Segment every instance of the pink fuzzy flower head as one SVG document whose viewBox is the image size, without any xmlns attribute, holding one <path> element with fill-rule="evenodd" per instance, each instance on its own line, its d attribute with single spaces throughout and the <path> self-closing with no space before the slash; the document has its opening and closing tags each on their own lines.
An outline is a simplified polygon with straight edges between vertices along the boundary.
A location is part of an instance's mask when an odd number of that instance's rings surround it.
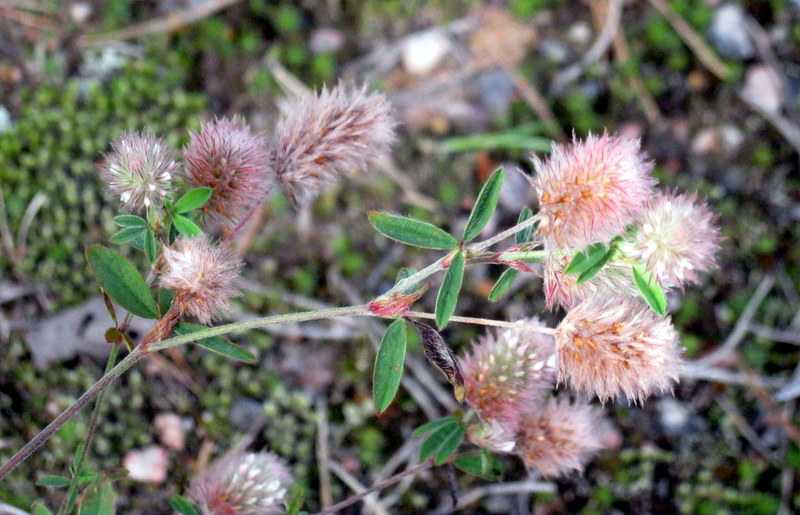
<svg viewBox="0 0 800 515">
<path fill-rule="evenodd" d="M 198 504 L 204 514 L 209 515 L 263 515 L 284 513 L 283 504 L 292 481 L 289 469 L 281 459 L 269 452 L 242 453 L 215 462 L 191 482 L 186 495 Z"/>
<path fill-rule="evenodd" d="M 230 309 L 230 298 L 240 295 L 239 291 L 231 285 L 238 276 L 242 263 L 236 259 L 234 251 L 226 246 L 213 246 L 204 235 L 193 237 L 178 237 L 172 248 L 164 247 L 165 266 L 160 279 L 161 286 L 174 291 L 174 303 L 182 314 L 192 314 L 204 324 L 209 324 L 219 311 L 226 311 Z"/>
<path fill-rule="evenodd" d="M 172 176 L 179 167 L 175 153 L 163 140 L 148 133 L 129 132 L 122 135 L 116 142 L 112 143 L 112 152 L 106 155 L 106 162 L 100 166 L 100 173 L 109 191 L 120 199 L 123 205 L 133 210 L 148 209 L 151 205 L 160 206 L 163 199 L 172 188 Z"/>
<path fill-rule="evenodd" d="M 465 399 L 469 406 L 476 410 L 483 420 L 493 420 L 514 425 L 519 417 L 520 412 L 526 410 L 541 398 L 543 394 L 554 386 L 555 374 L 553 359 L 554 355 L 554 344 L 552 336 L 533 331 L 524 331 L 516 329 L 506 329 L 494 335 L 490 333 L 473 346 L 472 353 L 459 360 L 465 385 L 466 393 Z M 536 318 L 524 321 L 531 325 L 542 326 Z"/>
<path fill-rule="evenodd" d="M 648 269 L 655 274 L 661 284 L 666 287 L 681 287 L 698 283 L 700 273 L 710 270 L 716 266 L 715 255 L 718 250 L 721 238 L 715 217 L 704 203 L 697 201 L 696 195 L 679 194 L 673 193 L 660 193 L 648 204 L 647 209 L 638 222 L 632 244 L 624 247 L 626 254 L 635 260 L 646 263 Z"/>
<path fill-rule="evenodd" d="M 467 437 L 469 441 L 478 446 L 496 452 L 511 453 L 515 447 L 517 427 L 507 423 L 503 423 L 496 420 L 489 420 L 487 421 L 481 421 L 477 424 L 471 425 L 467 430 Z"/>
<path fill-rule="evenodd" d="M 639 140 L 604 134 L 600 136 L 589 135 L 585 141 L 576 140 L 569 146 L 554 145 L 550 158 L 545 161 L 532 157 L 536 175 L 532 180 L 538 196 L 541 220 L 538 231 L 551 246 L 558 248 L 570 248 L 583 249 L 592 243 L 600 241 L 606 242 L 623 231 L 642 211 L 645 204 L 652 196 L 656 180 L 649 175 L 652 165 L 640 152 Z"/>
<path fill-rule="evenodd" d="M 336 181 L 341 174 L 360 171 L 366 168 L 367 161 L 385 154 L 394 138 L 394 123 L 391 117 L 391 108 L 383 95 L 366 93 L 366 89 L 349 89 L 341 83 L 330 90 L 324 88 L 319 95 L 294 99 L 285 110 L 285 114 L 277 123 L 274 169 L 287 197 L 294 203 L 314 196 L 326 185 Z"/>
<path fill-rule="evenodd" d="M 599 436 L 598 425 L 602 419 L 600 411 L 587 404 L 573 403 L 566 399 L 551 398 L 538 409 L 523 414 L 520 425 L 520 432 L 515 452 L 519 454 L 527 467 L 538 469 L 544 477 L 552 478 L 574 471 L 580 472 L 591 457 L 603 447 Z"/>
<path fill-rule="evenodd" d="M 219 119 L 203 122 L 199 131 L 190 133 L 190 142 L 182 153 L 186 163 L 184 179 L 192 188 L 211 187 L 213 191 L 211 197 L 203 209 L 210 217 L 230 227 L 236 223 L 246 211 L 264 198 L 270 176 L 268 169 L 269 159 L 264 138 L 253 133 L 242 118 L 236 117 L 232 119 Z"/>
<path fill-rule="evenodd" d="M 632 279 L 632 273 L 629 266 L 617 266 L 613 261 L 605 266 L 591 279 L 582 283 L 578 283 L 579 274 L 568 274 L 564 272 L 573 258 L 574 254 L 558 254 L 551 252 L 546 255 L 543 271 L 543 288 L 548 309 L 553 309 L 558 306 L 569 310 L 581 301 L 604 292 L 609 292 L 623 296 L 634 297 L 640 295 Z"/>
<path fill-rule="evenodd" d="M 658 316 L 645 305 L 633 299 L 618 297 L 593 297 L 582 302 L 570 310 L 559 326 L 556 337 L 558 380 L 566 382 L 575 389 L 596 396 L 603 402 L 626 395 L 629 401 L 640 402 L 652 394 L 672 391 L 673 382 L 677 381 L 682 352 L 678 335 L 669 318 Z"/>
</svg>

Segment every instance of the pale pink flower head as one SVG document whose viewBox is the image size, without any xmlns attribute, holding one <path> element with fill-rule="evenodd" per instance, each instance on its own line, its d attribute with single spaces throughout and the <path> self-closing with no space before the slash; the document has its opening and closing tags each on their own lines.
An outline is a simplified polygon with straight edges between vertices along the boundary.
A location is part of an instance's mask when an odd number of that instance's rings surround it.
<svg viewBox="0 0 800 515">
<path fill-rule="evenodd" d="M 494 452 L 510 453 L 514 450 L 516 443 L 517 428 L 515 424 L 504 423 L 497 420 L 482 420 L 475 424 L 469 426 L 467 430 L 467 439 L 474 444 Z"/>
<path fill-rule="evenodd" d="M 554 386 L 555 374 L 553 357 L 555 350 L 552 336 L 533 331 L 525 331 L 517 329 L 505 329 L 495 334 L 489 333 L 472 346 L 472 352 L 459 360 L 465 386 L 465 400 L 471 408 L 475 409 L 483 420 L 493 420 L 514 425 L 520 413 L 530 407 Z M 544 325 L 535 318 L 522 321 L 535 326 Z"/>
<path fill-rule="evenodd" d="M 646 263 L 648 270 L 655 274 L 661 284 L 665 287 L 683 287 L 700 282 L 699 274 L 716 267 L 715 255 L 718 250 L 721 238 L 715 217 L 704 202 L 698 202 L 695 194 L 680 194 L 670 192 L 658 194 L 648 205 L 646 210 L 637 223 L 632 243 L 624 247 L 627 255 L 635 260 Z"/>
<path fill-rule="evenodd" d="M 188 497 L 198 504 L 204 515 L 263 515 L 284 513 L 283 504 L 287 497 L 287 493 L 292 481 L 290 471 L 284 462 L 274 454 L 267 452 L 242 453 L 217 461 L 200 473 L 191 483 L 186 493 Z"/>
<path fill-rule="evenodd" d="M 602 420 L 601 411 L 587 404 L 575 402 L 571 402 L 567 399 L 551 398 L 537 409 L 524 414 L 520 422 L 520 431 L 515 452 L 519 454 L 527 467 L 538 469 L 544 477 L 552 478 L 574 471 L 581 472 L 588 460 L 602 448 L 598 426 Z"/>
<path fill-rule="evenodd" d="M 276 144 L 274 160 L 274 170 L 288 198 L 294 203 L 314 196 L 325 186 L 337 180 L 340 175 L 364 170 L 368 161 L 385 154 L 394 138 L 394 123 L 391 117 L 391 108 L 385 97 L 378 93 L 367 94 L 366 87 L 352 90 L 341 83 L 329 90 L 325 88 L 317 95 L 297 98 L 289 102 L 276 128 Z"/>
<path fill-rule="evenodd" d="M 112 152 L 105 155 L 105 163 L 100 165 L 100 174 L 110 192 L 121 200 L 124 206 L 134 210 L 140 210 L 161 205 L 163 199 L 172 188 L 172 176 L 179 167 L 174 151 L 160 138 L 148 133 L 127 132 L 112 144 Z"/>
<path fill-rule="evenodd" d="M 558 380 L 590 395 L 595 395 L 603 402 L 625 395 L 629 401 L 640 402 L 652 394 L 672 391 L 673 385 L 678 379 L 682 350 L 677 332 L 668 318 L 657 315 L 645 305 L 633 299 L 621 297 L 594 297 L 581 302 L 569 311 L 558 327 L 556 337 Z"/>
<path fill-rule="evenodd" d="M 549 159 L 543 160 L 532 158 L 536 173 L 532 180 L 539 202 L 541 220 L 537 230 L 552 247 L 582 249 L 595 242 L 606 242 L 623 231 L 642 211 L 646 202 L 652 197 L 656 180 L 650 176 L 652 165 L 640 151 L 640 145 L 637 139 L 610 136 L 605 133 L 601 136 L 590 135 L 583 141 L 576 140 L 569 146 L 554 145 Z"/>
<path fill-rule="evenodd" d="M 208 216 L 228 226 L 235 225 L 247 210 L 263 199 L 266 194 L 271 173 L 269 169 L 269 156 L 264 138 L 252 132 L 243 119 L 238 116 L 231 119 L 226 118 L 203 122 L 199 131 L 190 133 L 190 141 L 182 153 L 186 163 L 184 178 L 187 184 L 194 188 L 210 186 L 213 190 L 211 197 L 202 209 Z"/>
<path fill-rule="evenodd" d="M 546 256 L 543 269 L 543 288 L 548 309 L 553 309 L 558 306 L 569 310 L 581 301 L 604 292 L 608 292 L 629 297 L 635 297 L 640 295 L 632 279 L 632 273 L 629 265 L 612 261 L 604 266 L 592 279 L 578 284 L 579 274 L 566 274 L 565 272 L 575 253 L 569 254 L 550 252 Z"/>
<path fill-rule="evenodd" d="M 160 278 L 160 285 L 174 292 L 174 304 L 181 314 L 192 314 L 204 324 L 209 324 L 220 311 L 230 310 L 230 299 L 241 294 L 232 284 L 240 274 L 241 262 L 235 257 L 235 252 L 227 246 L 216 246 L 210 243 L 205 234 L 193 237 L 180 236 L 171 247 L 165 247 L 163 253 L 165 265 Z"/>
</svg>

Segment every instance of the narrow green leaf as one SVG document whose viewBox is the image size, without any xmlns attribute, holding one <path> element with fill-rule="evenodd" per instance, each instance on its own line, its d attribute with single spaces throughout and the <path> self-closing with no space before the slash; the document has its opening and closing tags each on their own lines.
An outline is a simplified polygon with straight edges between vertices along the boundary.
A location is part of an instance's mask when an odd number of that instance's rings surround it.
<svg viewBox="0 0 800 515">
<path fill-rule="evenodd" d="M 377 231 L 389 238 L 404 244 L 425 248 L 448 250 L 455 247 L 459 244 L 455 238 L 443 230 L 431 224 L 412 218 L 376 212 L 370 212 L 369 217 L 370 222 Z"/>
<path fill-rule="evenodd" d="M 209 187 L 201 187 L 189 191 L 180 198 L 174 205 L 174 211 L 177 213 L 185 213 L 198 208 L 205 204 L 210 198 L 213 190 Z"/>
<path fill-rule="evenodd" d="M 229 358 L 247 363 L 254 363 L 258 360 L 254 355 L 242 347 L 227 340 L 218 335 L 200 339 L 193 342 L 211 351 Z M 195 324 L 182 322 L 175 325 L 174 332 L 179 335 L 186 335 L 195 332 L 207 329 L 207 327 Z"/>
<path fill-rule="evenodd" d="M 458 420 L 453 416 L 449 416 L 433 421 L 429 422 L 417 428 L 412 432 L 412 436 L 419 436 L 427 432 L 430 432 L 438 429 L 444 426 L 454 424 L 458 424 Z"/>
<path fill-rule="evenodd" d="M 115 515 L 115 501 L 116 495 L 109 479 L 103 479 L 89 486 L 79 508 L 78 515 Z"/>
<path fill-rule="evenodd" d="M 35 483 L 40 486 L 60 488 L 69 486 L 71 482 L 69 478 L 61 476 L 51 475 L 39 478 Z"/>
<path fill-rule="evenodd" d="M 115 234 L 110 238 L 110 241 L 115 244 L 119 244 L 126 243 L 130 241 L 143 236 L 147 229 L 143 227 L 128 227 L 123 229 Z"/>
<path fill-rule="evenodd" d="M 449 267 L 446 272 L 438 293 L 436 301 L 435 312 L 436 323 L 439 330 L 444 329 L 455 310 L 463 280 L 464 268 L 464 258 L 462 252 L 458 252 L 454 255 Z"/>
<path fill-rule="evenodd" d="M 616 246 L 612 245 L 600 259 L 581 273 L 576 281 L 576 284 L 581 284 L 593 278 L 612 257 L 616 251 Z"/>
<path fill-rule="evenodd" d="M 437 452 L 434 459 L 434 464 L 439 465 L 445 463 L 447 459 L 451 456 L 463 441 L 465 434 L 465 427 L 462 425 L 458 425 L 456 431 L 454 431 L 443 441 L 441 446 Z"/>
<path fill-rule="evenodd" d="M 633 267 L 633 275 L 635 283 L 647 303 L 653 311 L 662 316 L 666 314 L 667 310 L 667 306 L 665 294 L 661 286 L 643 264 L 638 264 Z"/>
<path fill-rule="evenodd" d="M 183 515 L 201 515 L 200 510 L 190 501 L 186 498 L 180 495 L 176 495 L 168 501 L 169 506 L 174 510 Z"/>
<path fill-rule="evenodd" d="M 395 285 L 417 273 L 417 269 L 410 267 L 403 267 L 398 273 L 394 283 Z M 415 292 L 416 283 L 411 285 L 400 293 L 408 295 Z"/>
<path fill-rule="evenodd" d="M 81 485 L 88 483 L 95 479 L 97 477 L 97 473 L 93 472 L 88 472 L 81 475 L 78 480 L 78 484 Z"/>
<path fill-rule="evenodd" d="M 286 511 L 286 515 L 298 515 L 303 505 L 305 498 L 305 488 L 301 485 L 294 485 L 289 493 L 289 500 L 285 503 Z"/>
<path fill-rule="evenodd" d="M 397 319 L 387 329 L 381 341 L 374 368 L 373 383 L 373 395 L 376 412 L 381 413 L 386 410 L 394 398 L 399 387 L 403 372 L 407 342 L 407 332 L 405 320 Z"/>
<path fill-rule="evenodd" d="M 167 313 L 170 307 L 174 297 L 173 291 L 163 288 L 159 288 L 156 296 L 157 300 L 159 315 L 162 316 Z"/>
<path fill-rule="evenodd" d="M 173 223 L 176 230 L 180 233 L 187 236 L 196 236 L 202 232 L 201 228 L 188 218 L 183 216 L 179 214 L 175 214 L 173 218 Z"/>
<path fill-rule="evenodd" d="M 464 426 L 459 423 L 443 425 L 435 431 L 422 442 L 420 449 L 420 461 L 424 461 L 435 455 L 438 457 L 439 453 L 446 444 L 448 447 L 452 446 L 453 439 L 456 438 L 458 443 L 463 439 L 464 433 Z"/>
<path fill-rule="evenodd" d="M 501 166 L 493 173 L 484 185 L 481 190 L 468 220 L 464 232 L 463 239 L 466 243 L 477 237 L 488 222 L 495 210 L 504 179 L 504 170 Z"/>
<path fill-rule="evenodd" d="M 145 253 L 151 263 L 155 263 L 157 259 L 158 255 L 158 243 L 152 230 L 147 230 L 144 236 L 144 247 Z"/>
<path fill-rule="evenodd" d="M 115 252 L 101 246 L 94 245 L 87 248 L 87 259 L 101 286 L 115 302 L 135 315 L 145 318 L 157 318 L 158 313 L 156 304 L 145 281 L 131 262 Z"/>
<path fill-rule="evenodd" d="M 591 245 L 584 250 L 577 253 L 573 258 L 563 273 L 570 274 L 575 274 L 580 275 L 605 257 L 608 251 L 608 247 L 602 243 L 596 243 Z"/>
<path fill-rule="evenodd" d="M 531 239 L 533 232 L 534 227 L 530 226 L 520 231 L 515 234 L 515 240 L 518 245 L 528 243 Z M 525 206 L 520 213 L 516 224 L 519 224 L 527 220 L 533 216 L 531 209 Z"/>
<path fill-rule="evenodd" d="M 77 445 L 76 450 L 73 457 L 73 462 L 70 468 L 71 473 L 73 476 L 77 475 L 81 475 L 82 471 L 77 470 L 78 464 L 80 460 L 84 447 L 84 443 L 80 441 Z"/>
<path fill-rule="evenodd" d="M 32 505 L 31 510 L 32 515 L 53 515 L 52 511 L 40 501 L 38 501 Z"/>
<path fill-rule="evenodd" d="M 140 217 L 136 215 L 122 215 L 114 218 L 115 224 L 122 227 L 128 227 L 132 228 L 134 227 L 141 228 L 146 227 L 147 224 L 145 219 Z"/>
<path fill-rule="evenodd" d="M 519 272 L 516 270 L 508 267 L 501 275 L 495 283 L 488 296 L 488 300 L 492 301 L 496 301 L 506 293 L 511 286 L 513 282 L 517 277 Z"/>
<path fill-rule="evenodd" d="M 481 452 L 457 457 L 453 463 L 459 469 L 467 473 L 480 478 L 492 481 L 496 481 L 501 479 L 504 471 L 501 463 L 484 449 Z"/>
</svg>

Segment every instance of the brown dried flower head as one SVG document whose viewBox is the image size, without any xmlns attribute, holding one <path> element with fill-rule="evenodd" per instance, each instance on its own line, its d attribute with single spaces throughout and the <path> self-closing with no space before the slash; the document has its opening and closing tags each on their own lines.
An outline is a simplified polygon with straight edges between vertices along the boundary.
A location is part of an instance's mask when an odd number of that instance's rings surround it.
<svg viewBox="0 0 800 515">
<path fill-rule="evenodd" d="M 294 203 L 313 197 L 326 185 L 336 181 L 340 175 L 364 170 L 368 161 L 387 152 L 394 137 L 394 123 L 391 117 L 391 108 L 383 95 L 375 93 L 368 94 L 365 87 L 361 89 L 350 89 L 340 83 L 332 89 L 323 88 L 320 94 L 295 99 L 290 102 L 277 125 L 274 170 L 288 198 Z"/>
<path fill-rule="evenodd" d="M 228 226 L 234 225 L 248 209 L 265 197 L 271 175 L 269 168 L 269 158 L 264 137 L 253 133 L 242 118 L 236 116 L 232 119 L 219 119 L 203 122 L 199 131 L 190 133 L 190 142 L 182 153 L 186 163 L 184 179 L 192 188 L 211 187 L 213 191 L 211 197 L 202 210 L 210 217 Z"/>
<path fill-rule="evenodd" d="M 160 280 L 161 286 L 173 291 L 175 296 L 173 302 L 181 314 L 192 314 L 203 324 L 209 324 L 219 312 L 229 310 L 231 298 L 241 294 L 232 284 L 240 274 L 241 262 L 236 259 L 235 252 L 226 246 L 213 246 L 204 234 L 194 237 L 179 237 L 172 247 L 164 247 L 164 257 L 165 265 Z"/>
<path fill-rule="evenodd" d="M 192 481 L 186 495 L 197 503 L 205 515 L 263 515 L 284 513 L 283 504 L 287 496 L 287 491 L 291 483 L 291 475 L 288 468 L 280 458 L 270 452 L 243 453 L 215 462 Z"/>
<path fill-rule="evenodd" d="M 573 403 L 566 399 L 551 398 L 538 409 L 530 411 L 523 415 L 520 425 L 520 431 L 515 452 L 519 454 L 527 467 L 536 468 L 546 477 L 555 477 L 574 471 L 580 472 L 591 457 L 603 447 L 599 437 L 598 425 L 602 418 L 601 412 L 587 404 Z"/>
<path fill-rule="evenodd" d="M 626 395 L 629 401 L 640 402 L 652 394 L 672 391 L 672 386 L 678 379 L 682 350 L 679 343 L 679 336 L 668 317 L 658 316 L 645 305 L 635 300 L 621 297 L 593 297 L 582 302 L 570 310 L 559 326 L 556 336 L 558 379 L 564 381 L 577 390 L 596 396 L 603 402 Z"/>
</svg>

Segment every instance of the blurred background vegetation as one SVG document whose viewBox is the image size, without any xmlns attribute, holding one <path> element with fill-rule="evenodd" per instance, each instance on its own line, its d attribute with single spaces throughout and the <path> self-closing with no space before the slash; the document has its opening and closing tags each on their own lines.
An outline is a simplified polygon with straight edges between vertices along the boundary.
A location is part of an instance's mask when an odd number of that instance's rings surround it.
<svg viewBox="0 0 800 515">
<path fill-rule="evenodd" d="M 297 213 L 279 194 L 271 198 L 245 255 L 248 288 L 237 317 L 366 301 L 385 290 L 401 267 L 425 265 L 431 255 L 393 244 L 370 230 L 365 213 L 373 209 L 407 213 L 448 228 L 462 227 L 481 184 L 498 165 L 530 171 L 529 152 L 547 152 L 550 141 L 605 131 L 640 136 L 663 187 L 699 192 L 719 214 L 725 238 L 719 269 L 704 284 L 670 300 L 670 308 L 692 363 L 672 398 L 652 399 L 643 406 L 607 405 L 616 428 L 615 447 L 592 461 L 584 475 L 559 479 L 550 493 L 524 492 L 527 476 L 520 462 L 505 459 L 506 481 L 521 485 L 519 494 L 483 492 L 463 512 L 790 513 L 800 510 L 800 419 L 795 412 L 800 317 L 800 128 L 800 2 L 793 0 L 513 0 L 452 2 L 441 0 L 264 0 L 20 1 L 0 2 L 0 459 L 4 460 L 101 376 L 104 359 L 81 353 L 36 369 L 31 359 L 31 346 L 62 344 L 30 340 L 30 334 L 53 314 L 79 308 L 98 292 L 84 264 L 83 244 L 107 241 L 118 204 L 104 194 L 94 170 L 113 139 L 124 131 L 148 128 L 179 146 L 204 116 L 243 114 L 256 129 L 268 131 L 276 119 L 282 98 L 298 87 L 316 88 L 344 80 L 383 90 L 394 105 L 402 134 L 391 156 L 366 175 L 344 181 Z M 375 326 L 338 323 L 252 332 L 236 338 L 260 357 L 258 366 L 240 365 L 191 347 L 136 368 L 111 388 L 89 463 L 96 471 L 118 468 L 134 452 L 157 445 L 166 452 L 167 481 L 124 479 L 117 483 L 119 513 L 168 513 L 167 499 L 181 492 L 198 468 L 245 439 L 251 449 L 267 448 L 288 459 L 306 492 L 306 509 L 315 512 L 326 495 L 338 501 L 351 493 L 345 473 L 368 486 L 391 457 L 414 460 L 403 444 L 415 427 L 447 411 L 437 397 L 437 379 L 420 361 L 410 372 L 421 393 L 403 391 L 388 414 L 376 419 L 369 400 Z M 56 507 L 63 492 L 34 484 L 44 474 L 65 474 L 90 418 L 84 412 L 0 485 L 0 501 L 27 510 L 37 499 Z M 508 296 L 493 304 L 484 299 L 500 269 L 469 269 L 459 311 L 466 315 L 511 319 L 537 314 L 554 323 L 562 314 L 546 313 L 537 276 L 521 276 Z M 422 480 L 396 488 L 388 512 L 451 511 L 448 490 L 464 497 L 486 482 L 437 468 Z M 522 177 L 511 176 L 492 227 L 507 228 L 534 198 Z M 320 478 L 317 434 L 325 429 L 335 473 L 329 485 Z M 480 328 L 452 325 L 444 334 L 456 353 L 482 332 Z M 176 415 L 185 444 L 170 449 L 158 418 Z M 603 31 L 621 4 L 621 22 L 603 43 Z M 589 59 L 599 38 L 602 52 Z"/>
</svg>

